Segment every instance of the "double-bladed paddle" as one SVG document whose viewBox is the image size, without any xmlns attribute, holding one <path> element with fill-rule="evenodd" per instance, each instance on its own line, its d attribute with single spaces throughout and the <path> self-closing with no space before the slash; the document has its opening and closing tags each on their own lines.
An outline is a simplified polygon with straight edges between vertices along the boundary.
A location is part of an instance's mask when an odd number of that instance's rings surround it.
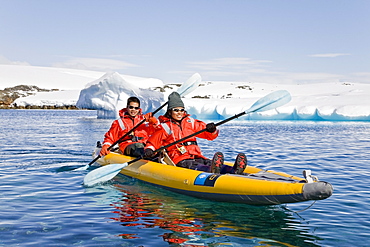
<svg viewBox="0 0 370 247">
<path fill-rule="evenodd" d="M 225 123 L 241 116 L 247 114 L 254 112 L 260 112 L 270 110 L 281 106 L 286 104 L 291 100 L 291 96 L 289 92 L 285 90 L 280 90 L 271 93 L 260 99 L 253 104 L 249 109 L 215 124 L 217 126 L 221 125 Z M 121 170 L 123 168 L 143 158 L 144 157 L 139 157 L 125 163 L 112 164 L 101 167 L 94 170 L 90 172 L 85 176 L 84 181 L 84 185 L 89 186 L 99 183 L 107 181 L 111 179 L 117 175 Z M 167 145 L 160 148 L 153 152 L 160 152 L 165 149 L 171 146 L 184 141 L 189 138 L 197 135 L 207 130 L 203 129 Z"/>
<path fill-rule="evenodd" d="M 177 89 L 177 93 L 179 93 L 179 95 L 184 96 L 195 90 L 199 85 L 201 81 L 201 77 L 199 73 L 195 73 L 185 82 Z M 136 130 L 139 126 L 145 122 L 145 119 L 141 121 L 135 126 L 130 130 L 111 145 L 108 147 L 108 151 L 110 150 L 116 145 L 120 143 L 131 133 Z M 100 153 L 98 156 L 93 159 L 90 163 L 84 166 L 77 169 L 75 170 L 85 170 L 87 169 L 95 162 L 101 157 Z M 162 105 L 151 114 L 155 115 L 158 112 L 168 104 L 168 101 Z"/>
</svg>

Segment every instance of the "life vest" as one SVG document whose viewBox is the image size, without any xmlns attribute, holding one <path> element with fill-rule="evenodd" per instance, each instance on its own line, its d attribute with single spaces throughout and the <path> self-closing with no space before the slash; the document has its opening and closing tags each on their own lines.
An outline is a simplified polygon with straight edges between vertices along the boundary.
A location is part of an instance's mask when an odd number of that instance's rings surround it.
<svg viewBox="0 0 370 247">
<path fill-rule="evenodd" d="M 111 145 L 118 140 L 139 123 L 145 118 L 142 114 L 142 110 L 140 109 L 138 114 L 134 117 L 130 116 L 127 112 L 127 107 L 119 111 L 119 118 L 113 122 L 108 132 L 106 132 L 104 140 L 103 145 Z M 126 147 L 131 144 L 137 142 L 143 143 L 145 144 L 149 136 L 155 131 L 155 127 L 152 125 L 147 124 L 149 123 L 143 123 L 139 127 L 135 129 L 133 133 L 129 133 L 121 143 L 119 143 L 120 150 L 123 152 Z"/>
<path fill-rule="evenodd" d="M 160 128 L 158 128 L 156 132 L 148 139 L 146 147 L 155 150 L 161 147 L 167 145 L 194 133 L 206 128 L 206 123 L 195 119 L 186 114 L 184 118 L 179 122 L 172 119 L 164 116 L 160 116 L 159 119 L 161 123 Z M 214 140 L 218 135 L 218 129 L 214 133 L 210 133 L 205 131 L 198 135 L 187 139 L 183 142 L 172 146 L 166 149 L 168 156 L 172 159 L 175 164 L 183 160 L 188 159 L 200 158 L 207 159 L 202 154 L 201 150 L 197 144 L 196 137 L 205 139 L 210 140 Z"/>
</svg>

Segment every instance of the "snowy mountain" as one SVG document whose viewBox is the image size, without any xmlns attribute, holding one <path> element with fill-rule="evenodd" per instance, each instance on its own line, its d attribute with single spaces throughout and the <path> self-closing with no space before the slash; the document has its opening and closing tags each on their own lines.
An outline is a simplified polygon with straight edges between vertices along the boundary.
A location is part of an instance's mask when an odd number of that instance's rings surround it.
<svg viewBox="0 0 370 247">
<path fill-rule="evenodd" d="M 239 118 L 243 120 L 249 119 L 266 120 L 353 120 L 370 121 L 370 84 L 343 82 L 338 82 L 318 84 L 278 84 L 243 82 L 219 82 L 203 81 L 196 90 L 185 96 L 184 101 L 187 111 L 195 117 L 202 119 L 223 119 L 241 112 L 247 109 L 256 101 L 270 92 L 283 89 L 289 91 L 292 96 L 291 102 L 277 109 L 259 113 L 255 113 Z M 47 68 L 30 66 L 10 65 L 0 65 L 0 90 L 6 87 L 21 85 L 33 85 L 47 89 L 60 89 L 60 91 L 46 92 L 39 92 L 32 96 L 23 97 L 16 100 L 17 105 L 43 105 L 47 104 L 60 105 L 77 105 L 78 107 L 98 110 L 99 117 L 107 117 L 112 118 L 117 116 L 116 112 L 124 106 L 126 98 L 132 95 L 137 95 L 141 97 L 144 112 L 151 111 L 163 103 L 169 94 L 180 86 L 175 84 L 165 85 L 158 79 L 129 76 L 116 73 L 108 73 L 57 68 Z"/>
</svg>

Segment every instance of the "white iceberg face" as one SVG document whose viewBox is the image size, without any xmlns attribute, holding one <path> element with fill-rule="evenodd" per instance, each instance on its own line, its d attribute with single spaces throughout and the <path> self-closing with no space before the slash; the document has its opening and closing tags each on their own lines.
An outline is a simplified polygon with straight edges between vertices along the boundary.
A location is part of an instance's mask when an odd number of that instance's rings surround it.
<svg viewBox="0 0 370 247">
<path fill-rule="evenodd" d="M 141 103 L 141 107 L 144 113 L 147 112 L 153 111 L 159 107 L 164 101 L 163 94 L 149 89 L 141 88 L 138 86 L 147 87 L 151 87 L 164 85 L 161 81 L 156 79 L 145 79 L 141 78 L 141 80 L 134 79 L 130 82 L 126 80 L 118 73 L 108 73 L 99 79 L 88 84 L 85 89 L 81 90 L 79 98 L 76 104 L 77 107 L 81 108 L 94 109 L 98 111 L 98 118 L 118 118 L 118 111 L 126 106 L 128 97 L 135 96 L 139 98 Z"/>
</svg>

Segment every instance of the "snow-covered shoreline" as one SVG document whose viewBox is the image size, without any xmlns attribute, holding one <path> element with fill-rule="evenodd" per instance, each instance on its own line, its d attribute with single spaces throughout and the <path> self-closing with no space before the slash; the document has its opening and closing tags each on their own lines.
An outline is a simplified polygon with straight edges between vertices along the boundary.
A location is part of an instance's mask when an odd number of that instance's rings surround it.
<svg viewBox="0 0 370 247">
<path fill-rule="evenodd" d="M 185 96 L 184 101 L 188 112 L 199 119 L 224 119 L 248 109 L 255 101 L 273 91 L 280 90 L 287 90 L 292 96 L 291 102 L 279 108 L 265 112 L 249 114 L 240 118 L 240 120 L 254 119 L 259 120 L 317 120 L 340 121 L 370 121 L 370 84 L 366 84 L 347 82 L 337 82 L 317 84 L 278 84 L 243 82 L 219 82 L 203 81 L 199 87 L 191 93 Z M 107 118 L 114 118 L 116 111 L 123 107 L 128 96 L 135 95 L 141 96 L 143 111 L 151 111 L 164 102 L 169 93 L 177 89 L 176 85 L 165 86 L 162 81 L 152 78 L 145 78 L 123 75 L 116 73 L 103 73 L 92 71 L 85 71 L 11 65 L 0 65 L 0 79 L 1 87 L 15 86 L 21 84 L 32 84 L 45 88 L 57 88 L 62 90 L 50 92 L 40 92 L 28 97 L 19 98 L 14 102 L 19 106 L 34 105 L 38 106 L 49 105 L 61 106 L 66 105 L 77 105 L 82 108 L 110 111 L 114 114 L 107 114 Z M 81 93 L 83 89 L 90 97 L 81 99 Z M 7 80 L 7 84 L 2 83 Z"/>
</svg>

